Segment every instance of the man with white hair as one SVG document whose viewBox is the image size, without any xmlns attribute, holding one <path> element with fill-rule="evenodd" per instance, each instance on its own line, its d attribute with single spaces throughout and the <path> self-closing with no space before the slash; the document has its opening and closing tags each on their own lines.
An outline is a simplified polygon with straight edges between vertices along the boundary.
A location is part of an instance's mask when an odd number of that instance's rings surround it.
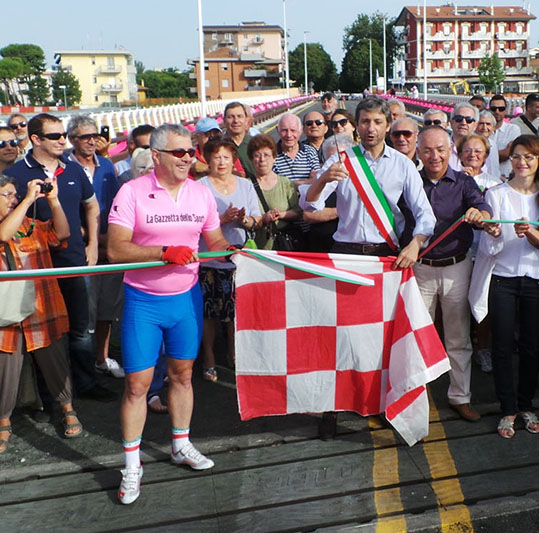
<svg viewBox="0 0 539 533">
<path fill-rule="evenodd" d="M 449 129 L 449 124 L 447 115 L 444 111 L 437 109 L 430 108 L 424 113 L 423 118 L 423 125 L 426 127 L 434 125 L 439 126 L 445 129 Z"/>
<path fill-rule="evenodd" d="M 297 115 L 290 113 L 285 113 L 280 119 L 277 128 L 280 138 L 277 144 L 279 153 L 275 161 L 273 169 L 276 173 L 287 177 L 297 186 L 306 183 L 310 183 L 315 179 L 316 175 L 320 168 L 318 153 L 314 148 L 299 141 L 302 133 L 302 126 L 301 121 Z"/>
<path fill-rule="evenodd" d="M 457 147 L 460 141 L 470 134 L 475 132 L 475 130 L 479 121 L 479 110 L 469 103 L 461 103 L 456 105 L 451 113 L 450 121 L 452 132 L 452 149 L 449 161 L 449 166 L 455 170 L 461 170 L 462 166 L 457 151 Z"/>
<path fill-rule="evenodd" d="M 500 169 L 498 149 L 496 144 L 493 140 L 492 135 L 495 130 L 496 124 L 496 119 L 490 111 L 486 110 L 480 111 L 480 116 L 476 130 L 476 133 L 484 137 L 489 141 L 490 149 L 487 159 L 484 166 L 486 172 L 497 179 L 499 178 L 501 173 Z"/>
<path fill-rule="evenodd" d="M 405 106 L 403 102 L 395 98 L 388 100 L 388 103 L 392 117 L 393 122 L 401 118 L 405 118 L 407 116 Z"/>
<path fill-rule="evenodd" d="M 417 168 L 421 171 L 422 164 L 416 155 L 416 150 L 418 135 L 418 127 L 416 121 L 410 118 L 399 118 L 391 124 L 390 136 L 394 150 L 395 149 L 413 161 Z"/>
</svg>

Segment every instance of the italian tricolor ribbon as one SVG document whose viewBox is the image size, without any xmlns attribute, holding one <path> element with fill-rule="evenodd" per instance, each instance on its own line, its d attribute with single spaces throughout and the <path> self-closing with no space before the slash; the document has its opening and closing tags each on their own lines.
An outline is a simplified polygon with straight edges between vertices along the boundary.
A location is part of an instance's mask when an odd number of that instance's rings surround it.
<svg viewBox="0 0 539 533">
<path fill-rule="evenodd" d="M 376 226 L 387 243 L 394 250 L 398 250 L 399 244 L 394 217 L 387 200 L 381 188 L 367 162 L 359 146 L 356 146 L 349 149 L 344 152 L 344 164 L 357 191 L 361 200 Z"/>
</svg>

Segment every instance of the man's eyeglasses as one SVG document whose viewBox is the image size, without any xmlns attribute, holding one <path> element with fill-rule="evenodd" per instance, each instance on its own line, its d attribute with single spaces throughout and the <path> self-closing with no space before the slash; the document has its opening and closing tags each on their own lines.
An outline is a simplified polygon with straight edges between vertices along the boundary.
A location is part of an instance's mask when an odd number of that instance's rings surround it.
<svg viewBox="0 0 539 533">
<path fill-rule="evenodd" d="M 424 126 L 430 126 L 435 125 L 439 126 L 442 124 L 442 120 L 440 119 L 427 119 L 425 120 L 424 121 Z"/>
<path fill-rule="evenodd" d="M 100 136 L 98 133 L 88 133 L 90 134 L 85 134 L 74 137 L 84 142 L 87 142 L 91 140 L 96 141 L 97 141 Z"/>
<path fill-rule="evenodd" d="M 490 108 L 491 111 L 497 111 L 502 112 L 506 110 L 506 106 L 495 106 L 491 105 Z"/>
<path fill-rule="evenodd" d="M 311 127 L 312 126 L 315 124 L 317 126 L 321 126 L 324 122 L 325 121 L 321 119 L 318 119 L 314 120 L 309 120 L 305 121 L 305 126 Z"/>
<path fill-rule="evenodd" d="M 39 137 L 55 141 L 59 140 L 62 138 L 67 138 L 67 136 L 66 132 L 57 132 L 59 133 L 54 133 L 38 134 Z"/>
<path fill-rule="evenodd" d="M 192 158 L 195 154 L 195 150 L 196 149 L 192 148 L 186 150 L 182 148 L 178 149 L 170 150 L 158 149 L 159 153 L 160 152 L 168 153 L 172 155 L 177 158 L 182 158 L 187 154 Z"/>
<path fill-rule="evenodd" d="M 20 128 L 24 128 L 27 126 L 27 122 L 23 122 L 9 124 L 9 128 L 13 129 L 14 130 Z"/>
<path fill-rule="evenodd" d="M 395 130 L 390 133 L 392 137 L 399 138 L 397 137 L 403 136 L 407 139 L 411 138 L 414 133 L 413 131 L 407 130 Z"/>
<path fill-rule="evenodd" d="M 349 121 L 348 119 L 344 118 L 343 119 L 337 120 L 332 120 L 330 123 L 331 127 L 334 128 L 335 128 L 340 125 L 342 127 L 346 126 L 346 125 Z"/>
<path fill-rule="evenodd" d="M 539 156 L 530 154 L 520 155 L 516 154 L 518 155 L 513 155 L 508 158 L 512 161 L 517 161 L 515 162 L 523 161 L 527 163 L 531 163 L 536 159 L 539 157 Z"/>
<path fill-rule="evenodd" d="M 476 121 L 474 117 L 458 115 L 456 115 L 453 117 L 453 121 L 454 120 L 458 123 L 465 121 L 466 121 L 467 124 L 470 124 Z"/>
<path fill-rule="evenodd" d="M 20 142 L 16 139 L 13 139 L 9 140 L 1 140 L 0 143 L 0 149 L 2 149 L 8 146 L 8 145 L 12 147 L 17 147 L 19 143 Z"/>
</svg>

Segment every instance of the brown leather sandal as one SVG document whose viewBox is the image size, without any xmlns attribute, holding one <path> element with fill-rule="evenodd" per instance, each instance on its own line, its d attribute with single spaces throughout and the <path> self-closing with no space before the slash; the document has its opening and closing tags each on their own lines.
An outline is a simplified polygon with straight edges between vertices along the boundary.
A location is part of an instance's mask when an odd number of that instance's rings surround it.
<svg viewBox="0 0 539 533">
<path fill-rule="evenodd" d="M 0 439 L 0 453 L 3 453 L 7 450 L 8 440 Z M 0 427 L 0 434 L 1 432 L 5 432 L 7 431 L 10 435 L 12 434 L 12 430 L 11 426 L 4 426 Z"/>
</svg>

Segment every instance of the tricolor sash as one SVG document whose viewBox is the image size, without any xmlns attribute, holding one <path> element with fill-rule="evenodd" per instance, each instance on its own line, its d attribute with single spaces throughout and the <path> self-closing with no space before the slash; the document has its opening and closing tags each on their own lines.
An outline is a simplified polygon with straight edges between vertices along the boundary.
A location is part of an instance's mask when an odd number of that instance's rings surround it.
<svg viewBox="0 0 539 533">
<path fill-rule="evenodd" d="M 381 188 L 367 162 L 359 146 L 355 146 L 345 151 L 344 164 L 357 191 L 366 209 L 376 226 L 387 243 L 394 251 L 398 250 L 399 244 L 394 217 L 387 200 Z"/>
</svg>

